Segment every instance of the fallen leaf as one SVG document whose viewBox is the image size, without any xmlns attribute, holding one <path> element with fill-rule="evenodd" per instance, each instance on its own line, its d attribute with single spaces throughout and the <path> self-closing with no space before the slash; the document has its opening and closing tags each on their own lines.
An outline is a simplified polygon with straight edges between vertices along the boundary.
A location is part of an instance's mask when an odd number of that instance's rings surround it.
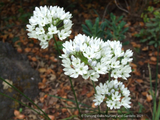
<svg viewBox="0 0 160 120">
<path fill-rule="evenodd" d="M 40 68 L 37 70 L 41 73 L 42 73 L 46 72 L 46 68 Z"/>
<path fill-rule="evenodd" d="M 13 39 L 12 38 L 15 36 L 11 33 L 9 33 L 9 38 Z"/>
<path fill-rule="evenodd" d="M 95 103 L 92 103 L 92 108 L 96 108 Z"/>
<path fill-rule="evenodd" d="M 143 46 L 142 51 L 147 51 L 148 50 L 148 46 L 144 47 Z"/>
<path fill-rule="evenodd" d="M 14 110 L 14 115 L 16 116 L 20 115 L 20 112 L 18 110 Z"/>
<path fill-rule="evenodd" d="M 156 62 L 151 61 L 147 62 L 152 65 L 156 65 Z"/>
<path fill-rule="evenodd" d="M 51 120 L 55 120 L 55 116 L 51 115 L 48 115 L 48 116 Z"/>
<path fill-rule="evenodd" d="M 136 64 L 132 63 L 130 63 L 131 67 L 137 68 L 136 67 L 138 66 Z"/>
<path fill-rule="evenodd" d="M 139 22 L 139 24 L 142 28 L 144 26 L 144 22 Z"/>
<path fill-rule="evenodd" d="M 150 60 L 156 62 L 157 60 L 157 58 L 152 56 L 151 58 L 150 56 Z"/>
<path fill-rule="evenodd" d="M 70 90 L 72 88 L 69 86 L 64 86 L 65 91 L 66 90 Z"/>
<path fill-rule="evenodd" d="M 24 119 L 25 117 L 25 115 L 21 114 L 16 117 L 19 119 Z"/>
<path fill-rule="evenodd" d="M 79 113 L 79 111 L 77 109 L 75 112 L 74 110 L 74 115 L 78 115 Z"/>
<path fill-rule="evenodd" d="M 135 28 L 134 27 L 130 27 L 130 31 L 133 32 L 135 31 Z"/>
<path fill-rule="evenodd" d="M 150 102 L 152 100 L 152 96 L 147 94 L 146 96 L 147 98 L 147 102 Z"/>
<path fill-rule="evenodd" d="M 87 94 L 87 96 L 88 98 L 94 95 L 95 92 L 93 88 L 92 91 Z"/>
<path fill-rule="evenodd" d="M 17 47 L 17 51 L 18 53 L 22 53 L 22 48 L 21 47 Z"/>
<path fill-rule="evenodd" d="M 126 22 L 128 23 L 124 25 L 125 28 L 130 26 L 131 24 L 131 22 Z"/>
<path fill-rule="evenodd" d="M 158 74 L 158 78 L 160 79 L 160 74 Z"/>
<path fill-rule="evenodd" d="M 144 80 L 140 79 L 135 80 L 139 83 L 143 83 L 143 81 Z"/>
<path fill-rule="evenodd" d="M 136 74 L 134 75 L 141 76 L 141 73 L 138 71 L 137 71 L 133 73 Z"/>
<path fill-rule="evenodd" d="M 68 106 L 69 105 L 70 105 L 74 104 L 70 101 L 67 101 Z"/>
<path fill-rule="evenodd" d="M 30 42 L 29 47 L 33 47 L 35 45 L 31 43 Z"/>
<path fill-rule="evenodd" d="M 79 94 L 84 95 L 85 95 L 88 91 L 85 85 L 82 89 L 81 93 Z"/>
<path fill-rule="evenodd" d="M 32 57 L 31 60 L 35 62 L 37 61 L 37 58 L 36 57 Z"/>
<path fill-rule="evenodd" d="M 26 48 L 23 50 L 27 53 L 31 51 L 31 48 Z"/>
<path fill-rule="evenodd" d="M 67 112 L 67 109 L 66 108 L 62 108 L 62 113 Z"/>
<path fill-rule="evenodd" d="M 144 62 L 140 61 L 137 63 L 142 66 L 143 64 L 144 66 Z"/>
<path fill-rule="evenodd" d="M 149 93 L 146 92 L 142 92 L 142 95 L 145 96 Z"/>
<path fill-rule="evenodd" d="M 44 101 L 44 97 L 40 97 L 39 99 L 42 104 Z"/>
<path fill-rule="evenodd" d="M 141 46 L 142 45 L 135 43 L 137 42 L 131 42 L 132 46 L 135 47 L 140 48 Z"/>
</svg>

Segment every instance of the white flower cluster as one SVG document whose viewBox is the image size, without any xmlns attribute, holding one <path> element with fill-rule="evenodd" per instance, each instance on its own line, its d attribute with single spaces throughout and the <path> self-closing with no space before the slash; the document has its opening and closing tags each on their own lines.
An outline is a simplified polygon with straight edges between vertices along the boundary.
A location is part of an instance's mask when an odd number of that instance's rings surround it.
<svg viewBox="0 0 160 120">
<path fill-rule="evenodd" d="M 44 6 L 45 7 L 40 6 L 40 8 L 36 7 L 35 10 L 34 12 L 33 10 L 33 16 L 29 19 L 29 23 L 31 24 L 27 24 L 27 30 L 29 31 L 28 36 L 31 38 L 39 39 L 40 40 L 40 44 L 42 48 L 47 48 L 48 46 L 48 41 L 52 38 L 54 34 L 58 34 L 59 39 L 62 40 L 66 39 L 71 33 L 72 21 L 70 20 L 72 16 L 69 12 L 65 12 L 64 9 L 57 6 L 52 6 L 48 7 Z"/>
<path fill-rule="evenodd" d="M 116 81 L 118 80 L 111 80 L 110 82 L 108 81 L 105 83 L 104 84 L 100 83 L 100 85 L 96 87 L 97 94 L 95 94 L 95 99 L 93 100 L 95 103 L 95 105 L 99 105 L 104 101 L 106 102 L 107 106 L 111 109 L 120 109 L 121 106 L 125 106 L 123 107 L 128 108 L 132 107 L 128 104 L 132 103 L 130 101 L 131 98 L 129 97 L 130 93 L 130 91 L 126 88 L 125 87 L 123 83 L 121 82 Z"/>
<path fill-rule="evenodd" d="M 129 74 L 131 71 L 131 67 L 129 66 L 129 62 L 131 62 L 133 58 L 130 58 L 133 54 L 131 50 L 127 50 L 126 52 L 122 51 L 122 44 L 118 41 L 109 41 L 105 42 L 100 39 L 86 36 L 81 34 L 78 34 L 73 41 L 66 41 L 63 45 L 63 50 L 64 54 L 61 56 L 63 65 L 65 68 L 63 69 L 65 74 L 71 76 L 69 77 L 77 78 L 80 74 L 85 79 L 89 78 L 94 81 L 98 81 L 100 74 L 105 74 L 111 72 L 111 77 L 127 79 L 130 75 Z"/>
</svg>

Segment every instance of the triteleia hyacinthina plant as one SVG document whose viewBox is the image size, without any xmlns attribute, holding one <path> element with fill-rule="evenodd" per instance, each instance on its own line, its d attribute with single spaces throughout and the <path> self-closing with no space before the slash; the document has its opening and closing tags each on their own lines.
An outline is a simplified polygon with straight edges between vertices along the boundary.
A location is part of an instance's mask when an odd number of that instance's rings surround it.
<svg viewBox="0 0 160 120">
<path fill-rule="evenodd" d="M 34 38 L 40 40 L 41 49 L 42 48 L 44 49 L 48 47 L 48 44 L 49 40 L 53 38 L 53 35 L 57 34 L 59 39 L 62 40 L 66 39 L 71 33 L 72 21 L 70 20 L 72 16 L 70 13 L 71 12 L 65 12 L 64 9 L 57 6 L 52 6 L 48 7 L 44 6 L 45 7 L 40 6 L 40 8 L 36 7 L 35 8 L 34 12 L 33 10 L 33 15 L 29 20 L 29 24 L 27 24 L 27 29 L 29 32 L 28 34 L 29 38 Z"/>
</svg>

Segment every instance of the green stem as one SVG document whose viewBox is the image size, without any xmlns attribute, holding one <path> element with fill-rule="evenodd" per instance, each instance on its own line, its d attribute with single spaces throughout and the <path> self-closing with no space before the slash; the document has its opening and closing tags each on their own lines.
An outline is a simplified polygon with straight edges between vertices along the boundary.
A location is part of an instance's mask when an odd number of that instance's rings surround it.
<svg viewBox="0 0 160 120">
<path fill-rule="evenodd" d="M 72 90 L 74 94 L 75 99 L 77 107 L 79 112 L 80 118 L 81 120 L 81 114 L 79 106 L 75 92 L 72 82 L 71 78 L 69 76 L 69 78 L 71 85 Z"/>
<path fill-rule="evenodd" d="M 57 42 L 54 36 L 53 37 L 54 41 L 58 50 L 58 54 L 61 55 Z"/>
<path fill-rule="evenodd" d="M 157 90 L 158 76 L 158 69 L 159 55 L 159 45 L 157 45 L 157 50 L 158 54 L 157 52 L 157 58 L 156 71 L 156 77 L 155 90 L 154 103 L 153 113 L 155 114 L 154 116 L 156 116 L 156 108 L 157 107 L 156 102 L 156 98 Z"/>
<path fill-rule="evenodd" d="M 97 91 L 96 90 L 94 81 L 92 81 L 95 92 L 97 95 Z M 98 108 L 99 114 L 101 114 L 99 105 Z M 101 118 L 99 119 L 101 120 Z"/>
<path fill-rule="evenodd" d="M 2 78 L 0 76 L 0 79 L 6 83 L 20 93 L 22 94 L 20 95 L 22 95 L 27 99 L 39 109 L 48 119 L 49 120 L 50 120 L 50 119 L 46 113 L 42 110 L 40 110 L 42 109 L 38 106 L 29 98 L 18 89 L 12 85 Z"/>
</svg>

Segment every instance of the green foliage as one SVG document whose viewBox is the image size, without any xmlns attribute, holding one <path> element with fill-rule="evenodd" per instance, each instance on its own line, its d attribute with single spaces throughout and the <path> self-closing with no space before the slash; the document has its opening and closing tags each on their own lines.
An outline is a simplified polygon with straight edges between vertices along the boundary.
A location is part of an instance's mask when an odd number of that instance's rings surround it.
<svg viewBox="0 0 160 120">
<path fill-rule="evenodd" d="M 85 34 L 89 36 L 98 37 L 104 40 L 105 41 L 109 39 L 112 40 L 110 39 L 116 40 L 120 40 L 120 41 L 124 39 L 125 37 L 124 33 L 128 30 L 128 28 L 124 28 L 124 25 L 127 23 L 122 20 L 123 16 L 118 17 L 120 18 L 116 18 L 116 16 L 111 13 L 110 16 L 110 20 L 105 19 L 105 21 L 100 24 L 99 25 L 100 21 L 100 19 L 101 18 L 97 17 L 94 24 L 92 24 L 91 20 L 87 20 L 85 21 L 86 25 L 82 24 L 82 30 Z"/>
<path fill-rule="evenodd" d="M 58 50 L 58 49 L 62 50 L 63 48 L 62 44 L 64 43 L 61 41 L 57 41 L 58 48 L 57 48 L 55 43 L 54 45 L 55 49 Z"/>
<path fill-rule="evenodd" d="M 18 20 L 20 20 L 25 23 L 27 23 L 29 18 L 33 15 L 30 13 L 25 13 L 27 12 L 22 9 L 24 8 L 21 8 L 17 11 L 19 11 L 19 15 Z"/>
<path fill-rule="evenodd" d="M 148 19 L 147 14 L 143 14 L 142 16 L 145 23 L 146 21 L 146 25 L 147 29 L 141 29 L 140 33 L 136 35 L 136 37 L 140 37 L 141 38 L 140 42 L 148 42 L 148 45 L 154 45 L 156 48 L 159 44 L 160 46 L 160 34 L 159 36 L 160 32 L 160 12 L 158 10 L 154 11 L 154 8 L 150 6 L 149 5 L 148 10 L 149 12 L 153 12 L 154 17 L 153 18 L 149 18 Z"/>
</svg>

